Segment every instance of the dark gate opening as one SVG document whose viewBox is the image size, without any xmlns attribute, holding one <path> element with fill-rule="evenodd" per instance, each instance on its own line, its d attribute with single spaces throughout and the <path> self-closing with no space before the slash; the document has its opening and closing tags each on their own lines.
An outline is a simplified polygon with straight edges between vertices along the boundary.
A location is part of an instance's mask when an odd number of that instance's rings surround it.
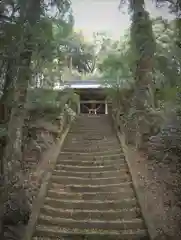
<svg viewBox="0 0 181 240">
<path fill-rule="evenodd" d="M 82 88 L 80 89 L 76 89 L 76 93 L 79 94 L 80 98 L 80 113 L 85 114 L 107 114 L 107 105 L 105 101 L 106 99 L 106 94 L 104 90 L 105 89 L 99 88 L 94 89 L 92 88 Z"/>
<path fill-rule="evenodd" d="M 93 107 L 91 103 L 80 103 L 80 113 L 87 114 L 105 114 L 105 104 L 103 103 L 98 103 L 94 104 L 94 105 Z"/>
</svg>

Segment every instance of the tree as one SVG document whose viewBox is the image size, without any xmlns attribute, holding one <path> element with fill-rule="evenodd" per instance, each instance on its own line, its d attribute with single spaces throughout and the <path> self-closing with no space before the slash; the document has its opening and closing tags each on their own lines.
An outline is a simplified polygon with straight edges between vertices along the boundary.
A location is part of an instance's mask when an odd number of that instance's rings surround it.
<svg viewBox="0 0 181 240">
<path fill-rule="evenodd" d="M 152 99 L 152 95 L 153 81 L 152 77 L 153 65 L 153 60 L 155 49 L 155 41 L 152 29 L 152 24 L 149 15 L 146 11 L 144 7 L 144 0 L 140 0 L 138 1 L 130 1 L 130 10 L 132 14 L 132 22 L 130 31 L 131 45 L 133 51 L 136 57 L 135 66 L 135 71 L 136 89 L 135 96 L 138 96 L 135 103 L 137 104 L 136 108 L 141 109 L 144 105 L 146 100 L 148 105 L 150 103 L 153 108 L 154 106 L 154 99 Z M 150 95 L 151 99 L 148 99 L 148 95 Z"/>
<path fill-rule="evenodd" d="M 3 225 L 6 225 L 6 234 L 13 234 L 13 231 L 17 231 L 20 226 L 27 224 L 30 212 L 27 195 L 24 186 L 24 176 L 22 166 L 22 140 L 24 121 L 26 113 L 25 105 L 27 97 L 27 91 L 32 75 L 31 68 L 35 53 L 39 51 L 41 47 L 48 43 L 50 38 L 46 38 L 47 42 L 39 41 L 40 33 L 42 29 L 43 22 L 47 24 L 46 20 L 51 8 L 56 6 L 58 13 L 55 18 L 60 18 L 65 19 L 65 13 L 69 13 L 70 5 L 69 1 L 48 1 L 36 0 L 26 1 L 19 0 L 15 1 L 2 1 L 0 7 L 3 18 L 1 17 L 2 23 L 1 36 L 4 44 L 0 50 L 3 56 L 2 62 L 1 63 L 3 67 L 1 74 L 2 82 L 2 89 L 1 104 L 3 105 L 3 112 L 6 114 L 1 114 L 1 123 L 3 123 L 7 129 L 7 134 L 1 143 L 1 151 L 3 159 L 1 172 L 4 178 L 5 190 L 3 193 L 4 206 Z M 45 51 L 40 57 L 45 59 L 52 58 L 47 54 L 46 56 Z M 14 230 L 9 231 L 7 226 L 14 224 Z M 12 7 L 12 14 L 6 11 L 6 10 Z M 9 97 L 12 101 L 9 105 L 7 101 Z M 12 35 L 11 31 L 14 27 L 15 30 Z M 20 240 L 20 235 L 16 237 Z M 7 108 L 9 111 L 4 111 Z M 12 209 L 12 204 L 15 204 Z M 5 235 L 1 237 L 4 239 Z"/>
<path fill-rule="evenodd" d="M 66 57 L 68 66 L 70 70 L 70 72 L 73 68 L 77 70 L 78 72 L 83 73 L 88 73 L 93 71 L 95 66 L 95 59 L 94 46 L 85 42 L 83 35 L 81 33 L 77 33 L 73 32 L 65 41 L 64 50 Z"/>
</svg>

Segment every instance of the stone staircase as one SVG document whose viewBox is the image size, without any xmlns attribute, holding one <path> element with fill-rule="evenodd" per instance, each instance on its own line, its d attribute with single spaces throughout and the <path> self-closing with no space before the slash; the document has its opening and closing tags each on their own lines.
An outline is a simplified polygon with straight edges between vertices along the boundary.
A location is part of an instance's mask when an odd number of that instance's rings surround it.
<svg viewBox="0 0 181 240">
<path fill-rule="evenodd" d="M 79 117 L 74 123 L 64 143 L 63 149 L 59 156 L 49 184 L 46 198 L 42 207 L 40 213 L 34 234 L 32 239 L 36 240 L 45 239 L 43 240 L 67 239 L 110 240 L 117 239 L 134 240 L 149 239 L 148 235 L 134 191 L 130 174 L 118 141 L 109 121 L 109 119 L 106 115 L 98 116 L 95 115 L 91 116 L 84 115 Z"/>
</svg>

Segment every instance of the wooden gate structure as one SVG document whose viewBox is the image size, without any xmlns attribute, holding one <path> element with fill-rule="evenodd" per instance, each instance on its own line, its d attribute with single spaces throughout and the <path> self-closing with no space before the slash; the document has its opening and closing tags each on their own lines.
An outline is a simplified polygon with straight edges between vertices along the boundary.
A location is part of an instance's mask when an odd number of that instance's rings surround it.
<svg viewBox="0 0 181 240">
<path fill-rule="evenodd" d="M 108 106 L 109 102 L 107 100 L 107 95 L 105 89 L 107 88 L 97 80 L 72 80 L 70 81 L 64 82 L 65 85 L 73 89 L 80 96 L 79 109 L 79 114 L 83 113 L 86 114 L 96 114 L 94 115 L 101 114 L 108 114 Z"/>
</svg>

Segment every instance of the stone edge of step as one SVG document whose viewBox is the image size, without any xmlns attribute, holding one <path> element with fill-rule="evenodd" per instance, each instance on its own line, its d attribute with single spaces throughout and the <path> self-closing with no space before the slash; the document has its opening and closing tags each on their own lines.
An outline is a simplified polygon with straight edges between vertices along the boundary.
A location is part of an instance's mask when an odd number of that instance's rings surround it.
<svg viewBox="0 0 181 240">
<path fill-rule="evenodd" d="M 48 186 L 53 170 L 51 171 L 49 170 L 53 168 L 53 165 L 55 165 L 59 155 L 60 150 L 63 146 L 64 141 L 71 127 L 72 122 L 70 122 L 68 126 L 66 128 L 62 133 L 61 137 L 57 142 L 57 146 L 58 144 L 59 148 L 57 152 L 55 152 L 55 155 L 53 159 L 52 160 L 51 158 L 52 162 L 49 166 L 50 169 L 46 169 L 43 180 L 42 181 L 38 195 L 33 204 L 33 205 L 30 217 L 25 233 L 23 237 L 23 240 L 31 240 L 33 236 L 34 231 L 38 217 L 40 213 L 40 210 L 43 204 L 44 199 L 45 199 Z"/>
<path fill-rule="evenodd" d="M 102 236 L 106 235 L 109 236 L 114 235 L 112 236 L 120 237 L 120 239 L 126 235 L 131 237 L 135 235 L 142 235 L 139 237 L 147 236 L 147 231 L 143 229 L 132 230 L 114 231 L 107 230 L 102 231 L 101 229 L 96 229 L 90 230 L 86 229 L 82 230 L 74 228 L 75 229 L 65 228 L 61 229 L 56 227 L 51 227 L 51 230 L 41 225 L 38 225 L 36 229 L 35 234 L 36 236 L 41 234 L 40 238 L 43 234 L 49 235 L 51 237 L 60 237 L 60 235 L 65 235 L 69 236 L 74 235 L 97 235 Z M 129 239 L 131 240 L 131 238 Z"/>
<path fill-rule="evenodd" d="M 81 224 L 87 225 L 88 226 L 84 228 L 88 228 L 93 229 L 95 228 L 94 225 L 97 225 L 97 228 L 99 229 L 110 228 L 111 226 L 112 230 L 118 230 L 116 229 L 112 229 L 115 227 L 121 230 L 138 229 L 145 229 L 144 223 L 143 219 L 139 218 L 126 219 L 114 220 L 108 220 L 88 219 L 79 219 L 79 220 L 71 218 L 64 218 L 52 216 L 48 216 L 43 214 L 40 214 L 38 221 L 38 225 L 39 224 L 46 226 L 59 226 L 59 228 L 61 224 L 65 226 L 68 225 L 66 226 L 73 224 L 74 226 L 75 227 L 80 229 L 82 228 Z M 80 228 L 79 226 L 80 224 Z M 99 224 L 99 228 L 98 226 Z"/>
</svg>

